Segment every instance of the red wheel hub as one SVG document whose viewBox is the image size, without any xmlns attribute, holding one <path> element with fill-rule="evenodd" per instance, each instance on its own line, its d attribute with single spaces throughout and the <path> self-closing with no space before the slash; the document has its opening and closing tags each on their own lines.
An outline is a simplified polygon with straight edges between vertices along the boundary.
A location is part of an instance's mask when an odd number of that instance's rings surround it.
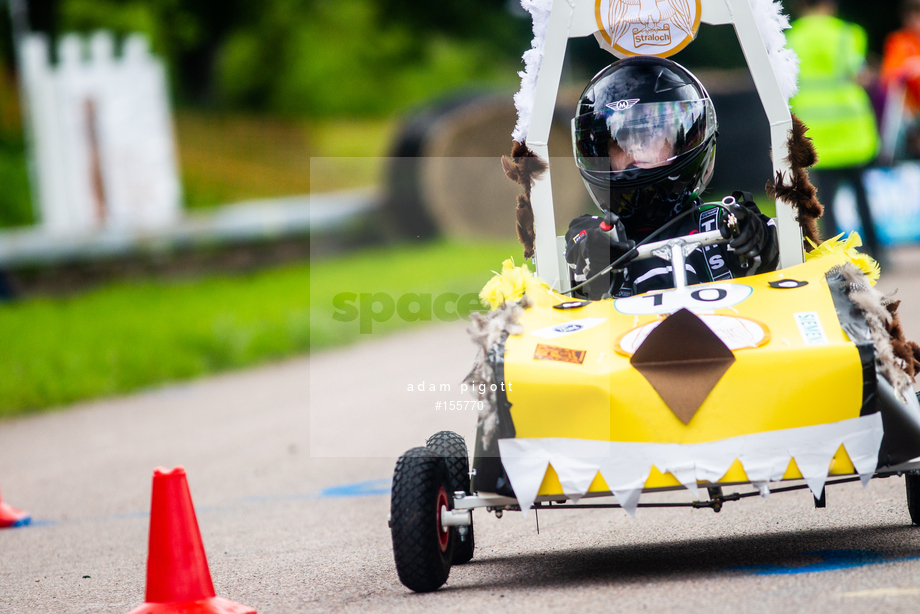
<svg viewBox="0 0 920 614">
<path fill-rule="evenodd" d="M 441 486 L 438 491 L 437 504 L 437 525 L 439 545 L 441 552 L 446 552 L 448 545 L 450 531 L 450 527 L 442 526 L 442 518 L 441 520 L 442 509 L 449 508 L 447 492 L 445 488 Z"/>
</svg>

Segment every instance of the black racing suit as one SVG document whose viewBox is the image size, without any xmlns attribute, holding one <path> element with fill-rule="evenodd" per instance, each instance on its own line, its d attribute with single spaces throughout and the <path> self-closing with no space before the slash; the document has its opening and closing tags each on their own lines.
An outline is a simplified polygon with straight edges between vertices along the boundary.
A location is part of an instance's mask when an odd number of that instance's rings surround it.
<svg viewBox="0 0 920 614">
<path fill-rule="evenodd" d="M 778 254 L 776 228 L 773 220 L 760 212 L 755 203 L 749 197 L 738 200 L 766 224 L 766 244 L 761 253 L 770 255 L 765 263 L 759 255 L 743 269 L 740 259 L 725 243 L 698 248 L 686 258 L 687 284 L 694 284 L 742 277 L 775 270 L 778 264 Z M 656 257 L 630 263 L 612 279 L 609 272 L 573 293 L 575 297 L 599 300 L 609 289 L 613 297 L 626 297 L 653 291 L 673 288 L 672 268 L 669 262 Z M 592 263 L 575 244 L 585 238 L 588 229 L 598 227 L 604 218 L 583 214 L 571 222 L 566 236 L 566 257 L 573 287 L 581 283 L 607 266 L 611 262 Z M 688 216 L 652 240 L 656 241 L 719 229 L 721 207 L 703 205 L 697 213 Z M 641 228 L 628 233 L 628 239 L 640 242 L 653 232 L 656 228 Z"/>
</svg>

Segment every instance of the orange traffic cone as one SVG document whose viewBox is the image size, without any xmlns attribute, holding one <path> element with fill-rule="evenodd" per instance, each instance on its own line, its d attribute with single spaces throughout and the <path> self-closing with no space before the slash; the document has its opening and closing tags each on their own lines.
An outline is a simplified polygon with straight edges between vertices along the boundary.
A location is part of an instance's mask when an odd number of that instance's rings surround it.
<svg viewBox="0 0 920 614">
<path fill-rule="evenodd" d="M 148 564 L 145 603 L 133 610 L 128 614 L 257 614 L 252 608 L 220 597 L 216 597 L 184 469 L 180 466 L 170 470 L 159 467 L 154 470 L 150 523 Z"/>
<path fill-rule="evenodd" d="M 27 525 L 31 523 L 31 514 L 17 509 L 3 502 L 0 496 L 0 528 L 9 528 Z"/>
</svg>

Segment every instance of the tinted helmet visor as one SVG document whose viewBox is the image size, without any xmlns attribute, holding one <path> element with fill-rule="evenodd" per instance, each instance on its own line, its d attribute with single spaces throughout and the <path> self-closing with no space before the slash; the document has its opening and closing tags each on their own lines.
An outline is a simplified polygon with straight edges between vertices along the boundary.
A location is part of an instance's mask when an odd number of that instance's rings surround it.
<svg viewBox="0 0 920 614">
<path fill-rule="evenodd" d="M 715 112 L 710 99 L 640 103 L 631 99 L 607 104 L 602 111 L 582 114 L 572 120 L 573 142 L 577 167 L 593 175 L 600 174 L 615 182 L 620 175 L 634 177 L 637 170 L 664 168 L 682 156 L 704 145 L 716 130 Z"/>
</svg>

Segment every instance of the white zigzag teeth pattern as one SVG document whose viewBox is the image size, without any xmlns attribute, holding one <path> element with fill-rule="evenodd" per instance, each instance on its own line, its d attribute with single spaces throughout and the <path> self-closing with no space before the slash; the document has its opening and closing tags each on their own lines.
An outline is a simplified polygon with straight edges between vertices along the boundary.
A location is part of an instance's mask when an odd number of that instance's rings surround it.
<svg viewBox="0 0 920 614">
<path fill-rule="evenodd" d="M 634 516 L 641 492 L 653 466 L 663 473 L 669 472 L 697 498 L 698 492 L 697 481 L 715 482 L 725 474 L 736 459 L 740 461 L 749 479 L 764 497 L 769 493 L 769 482 L 780 480 L 793 458 L 814 496 L 819 497 L 824 487 L 830 463 L 840 446 L 844 447 L 865 487 L 875 470 L 883 433 L 881 415 L 877 413 L 834 423 L 765 432 L 696 444 L 670 444 L 614 442 L 559 438 L 525 439 L 501 439 L 498 443 L 503 464 L 525 517 L 536 498 L 549 466 L 556 471 L 565 494 L 575 501 L 585 495 L 599 472 L 625 511 Z"/>
</svg>

